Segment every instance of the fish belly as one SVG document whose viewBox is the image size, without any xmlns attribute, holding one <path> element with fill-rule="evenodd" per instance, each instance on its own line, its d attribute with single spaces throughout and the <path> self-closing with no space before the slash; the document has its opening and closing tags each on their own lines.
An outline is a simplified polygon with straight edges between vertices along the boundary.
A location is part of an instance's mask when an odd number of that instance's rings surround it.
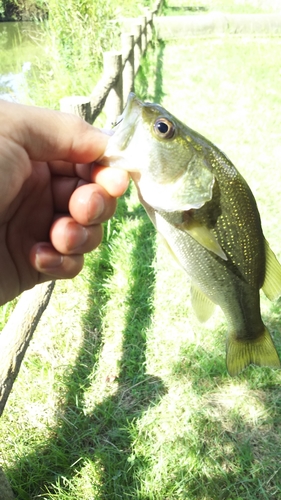
<svg viewBox="0 0 281 500">
<path fill-rule="evenodd" d="M 226 344 L 226 363 L 228 371 L 231 376 L 237 375 L 250 364 L 280 368 L 280 361 L 271 337 L 261 318 L 260 309 L 259 287 L 255 288 L 246 282 L 244 278 L 233 272 L 228 262 L 204 248 L 187 233 L 179 229 L 169 222 L 170 214 L 161 214 L 144 204 L 147 212 L 154 225 L 166 242 L 173 256 L 187 274 L 192 285 L 196 286 L 210 301 L 220 306 L 226 317 L 228 324 L 228 334 Z"/>
</svg>

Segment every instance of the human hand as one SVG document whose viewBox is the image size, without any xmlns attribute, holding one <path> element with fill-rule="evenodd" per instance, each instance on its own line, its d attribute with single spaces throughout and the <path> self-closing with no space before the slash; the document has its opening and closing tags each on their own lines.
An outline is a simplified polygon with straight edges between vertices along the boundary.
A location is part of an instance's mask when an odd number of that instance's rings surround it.
<svg viewBox="0 0 281 500">
<path fill-rule="evenodd" d="M 116 207 L 116 198 L 125 192 L 129 181 L 128 174 L 121 170 L 96 166 L 93 162 L 103 155 L 107 142 L 107 135 L 75 116 L 40 108 L 0 101 L 0 296 L 1 305 L 38 283 L 53 279 L 72 278 L 80 272 L 83 266 L 83 254 L 94 249 L 100 244 L 102 237 L 102 223 L 113 215 Z"/>
</svg>

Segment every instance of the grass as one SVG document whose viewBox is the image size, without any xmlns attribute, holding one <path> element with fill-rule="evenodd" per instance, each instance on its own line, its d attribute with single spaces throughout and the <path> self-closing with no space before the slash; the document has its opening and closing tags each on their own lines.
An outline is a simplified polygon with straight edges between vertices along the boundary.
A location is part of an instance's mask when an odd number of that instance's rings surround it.
<svg viewBox="0 0 281 500">
<path fill-rule="evenodd" d="M 173 262 L 138 203 L 134 188 L 119 202 L 117 215 L 106 228 L 103 246 L 87 258 L 84 272 L 72 281 L 57 283 L 53 298 L 39 325 L 0 423 L 2 462 L 19 500 L 40 499 L 80 500 L 129 499 L 152 500 L 276 500 L 281 497 L 280 461 L 281 457 L 281 372 L 252 366 L 233 380 L 227 375 L 225 365 L 225 345 L 226 323 L 219 309 L 206 325 L 198 324 L 190 305 L 187 279 Z M 280 105 L 280 38 L 255 38 L 223 37 L 215 39 L 191 39 L 158 46 L 150 55 L 137 86 L 138 93 L 148 99 L 160 101 L 173 113 L 220 146 L 235 163 L 252 188 L 259 205 L 266 236 L 280 260 L 280 214 L 278 209 L 281 192 L 280 147 L 281 132 Z M 273 305 L 262 295 L 263 317 L 281 353 L 280 300 Z"/>
<path fill-rule="evenodd" d="M 165 2 L 164 15 L 186 15 L 210 13 L 216 11 L 234 14 L 246 14 L 267 13 L 280 12 L 280 4 L 279 0 L 194 0 L 191 2 L 187 2 L 184 0 L 166 0 Z"/>
<path fill-rule="evenodd" d="M 29 94 L 36 104 L 54 108 L 58 108 L 60 98 L 69 95 L 90 95 L 101 76 L 103 68 L 103 51 L 120 50 L 120 20 L 122 16 L 135 18 L 151 6 L 152 0 L 143 0 L 137 4 L 131 0 L 124 0 L 121 5 L 118 1 L 99 0 L 94 2 L 89 2 L 73 0 L 66 3 L 62 0 L 51 0 L 48 2 L 49 16 L 48 21 L 45 26 L 45 51 L 46 57 L 42 60 L 38 59 L 28 78 Z"/>
<path fill-rule="evenodd" d="M 119 49 L 120 20 L 121 16 L 130 17 L 136 17 L 144 13 L 152 4 L 152 0 L 143 0 L 137 4 L 131 0 L 124 0 L 121 5 L 116 1 L 100 0 L 92 2 L 75 1 L 49 0 L 48 5 L 48 19 L 43 22 L 25 23 L 6 23 L 0 26 L 0 77 L 0 92 L 9 94 L 21 102 L 58 109 L 60 98 L 69 95 L 90 95 L 101 76 L 104 51 Z M 27 61 L 30 65 L 30 69 L 23 74 L 22 67 Z M 12 74 L 16 75 L 13 79 L 9 78 Z"/>
</svg>

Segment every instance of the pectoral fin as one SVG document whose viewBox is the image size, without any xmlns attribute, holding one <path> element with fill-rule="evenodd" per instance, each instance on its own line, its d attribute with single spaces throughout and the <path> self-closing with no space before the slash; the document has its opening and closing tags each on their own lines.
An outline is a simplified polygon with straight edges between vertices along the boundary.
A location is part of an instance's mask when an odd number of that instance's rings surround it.
<svg viewBox="0 0 281 500">
<path fill-rule="evenodd" d="M 182 223 L 182 228 L 194 239 L 201 245 L 208 250 L 212 252 L 217 255 L 224 260 L 227 260 L 227 257 L 216 238 L 214 234 L 206 226 L 202 225 L 194 225 Z"/>
<path fill-rule="evenodd" d="M 274 300 L 281 295 L 281 266 L 272 250 L 271 249 L 267 241 L 265 240 L 266 259 L 266 263 L 265 278 L 262 288 L 264 293 L 270 300 Z"/>
<path fill-rule="evenodd" d="M 215 308 L 215 304 L 200 290 L 193 284 L 191 287 L 191 302 L 197 317 L 200 322 L 205 322 L 210 318 L 213 313 Z"/>
</svg>

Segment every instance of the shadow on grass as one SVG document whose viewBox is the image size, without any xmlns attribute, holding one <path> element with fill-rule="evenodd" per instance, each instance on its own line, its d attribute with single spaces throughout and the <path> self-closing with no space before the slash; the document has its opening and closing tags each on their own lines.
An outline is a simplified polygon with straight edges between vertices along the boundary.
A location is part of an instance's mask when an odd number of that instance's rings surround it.
<svg viewBox="0 0 281 500">
<path fill-rule="evenodd" d="M 238 376 L 233 378 L 228 375 L 225 364 L 225 356 L 220 356 L 216 350 L 212 350 L 210 341 L 210 351 L 198 345 L 184 346 L 181 350 L 180 361 L 174 364 L 173 375 L 180 383 L 189 387 L 189 398 L 201 403 L 193 408 L 190 420 L 190 430 L 184 437 L 177 440 L 177 447 L 182 450 L 182 465 L 174 471 L 174 482 L 183 493 L 179 498 L 189 498 L 195 500 L 205 498 L 224 500 L 232 498 L 247 500 L 253 499 L 264 500 L 281 498 L 281 478 L 279 465 L 281 458 L 281 435 L 280 431 L 281 415 L 281 400 L 280 371 L 264 367 L 249 367 Z M 278 330 L 276 319 L 269 316 L 263 319 L 271 331 Z M 272 305 L 272 312 L 278 310 L 280 319 L 280 308 Z M 197 463 L 192 468 L 189 463 Z M 280 321 L 278 335 L 280 340 Z"/>
<path fill-rule="evenodd" d="M 97 498 L 123 498 L 124 492 L 128 490 L 128 496 L 133 498 L 139 482 L 135 476 L 136 469 L 145 467 L 145 460 L 134 464 L 131 456 L 132 438 L 129 427 L 151 404 L 156 405 L 165 391 L 162 381 L 158 378 L 147 374 L 145 367 L 146 333 L 151 321 L 155 277 L 153 273 L 152 263 L 154 259 L 154 238 L 155 232 L 142 207 L 138 207 L 132 214 L 128 212 L 126 201 L 127 194 L 123 199 L 119 200 L 117 213 L 110 228 L 112 245 L 122 230 L 122 220 L 136 217 L 141 219 L 133 235 L 135 245 L 131 254 L 133 265 L 132 274 L 134 275 L 127 300 L 130 305 L 127 311 L 125 327 L 123 333 L 123 352 L 118 380 L 118 388 L 115 394 L 96 405 L 92 414 L 83 414 L 83 406 L 84 394 L 90 386 L 92 374 L 99 362 L 102 346 L 102 308 L 108 299 L 105 286 L 112 273 L 110 249 L 100 252 L 100 259 L 93 259 L 93 288 L 90 293 L 91 307 L 84 318 L 84 339 L 74 366 L 68 368 L 62 381 L 62 403 L 57 414 L 57 426 L 51 429 L 52 436 L 28 455 L 21 458 L 14 467 L 8 471 L 9 478 L 19 500 L 28 500 L 38 498 L 65 498 L 72 491 L 72 498 L 76 498 L 71 481 L 78 476 L 85 463 L 96 464 L 99 471 L 95 491 L 99 490 Z M 163 50 L 161 45 L 157 58 L 157 75 L 154 100 L 160 100 L 162 89 L 161 73 Z M 139 252 L 145 252 L 146 265 L 139 268 Z"/>
<path fill-rule="evenodd" d="M 140 463 L 132 463 L 132 438 L 130 432 L 130 426 L 151 404 L 156 405 L 165 391 L 162 381 L 158 377 L 147 375 L 145 364 L 146 332 L 149 327 L 153 310 L 154 275 L 152 266 L 155 248 L 153 227 L 140 206 L 132 213 L 127 212 L 125 198 L 119 202 L 119 217 L 140 218 L 140 222 L 130 231 L 136 246 L 130 251 L 133 264 L 131 285 L 126 300 L 129 305 L 126 316 L 123 337 L 122 356 L 117 390 L 114 395 L 107 398 L 95 407 L 92 414 L 83 414 L 83 406 L 84 394 L 90 386 L 92 373 L 99 361 L 102 344 L 102 320 L 101 305 L 105 298 L 104 285 L 112 272 L 109 258 L 110 250 L 105 249 L 105 256 L 93 261 L 93 282 L 95 289 L 90 293 L 91 297 L 95 296 L 95 306 L 91 308 L 84 318 L 84 339 L 74 367 L 72 366 L 62 382 L 63 394 L 63 403 L 58 412 L 57 426 L 52 429 L 52 437 L 46 441 L 42 447 L 22 458 L 14 469 L 9 471 L 9 477 L 19 500 L 23 500 L 43 497 L 48 498 L 49 494 L 59 498 L 70 491 L 72 478 L 79 476 L 80 469 L 87 463 L 95 464 L 99 472 L 95 492 L 98 488 L 98 498 L 123 498 L 125 490 L 134 491 L 138 489 L 138 480 L 133 476 Z M 146 264 L 139 269 L 140 253 L 145 254 Z M 120 236 L 121 224 L 113 232 L 112 241 Z M 141 461 L 141 468 L 145 467 L 145 463 Z"/>
<path fill-rule="evenodd" d="M 145 217 L 134 233 L 135 246 L 132 251 L 134 277 L 126 300 L 129 304 L 123 335 L 123 353 L 116 392 L 95 406 L 92 414 L 84 414 L 83 399 L 92 382 L 91 376 L 99 361 L 102 347 L 102 318 L 100 307 L 108 300 L 105 284 L 113 271 L 110 262 L 110 252 L 94 264 L 95 284 L 91 296 L 95 296 L 96 308 L 92 307 L 85 317 L 84 340 L 75 364 L 65 375 L 62 386 L 62 403 L 56 426 L 52 430 L 52 436 L 42 445 L 20 460 L 9 475 L 19 500 L 54 497 L 59 498 L 83 498 L 80 487 L 75 496 L 75 487 L 86 466 L 92 468 L 92 478 L 96 499 L 138 498 L 143 500 L 171 498 L 198 500 L 202 498 L 217 499 L 276 499 L 281 497 L 280 474 L 280 454 L 281 390 L 276 381 L 275 372 L 250 368 L 236 380 L 251 389 L 262 391 L 264 411 L 268 416 L 260 423 L 249 425 L 240 411 L 227 412 L 222 405 L 218 405 L 215 395 L 216 389 L 226 387 L 231 380 L 227 376 L 224 357 L 218 357 L 217 352 L 208 352 L 200 347 L 183 349 L 180 363 L 174 366 L 174 376 L 195 395 L 200 403 L 191 417 L 190 427 L 191 431 L 171 444 L 171 468 L 159 486 L 163 487 L 164 495 L 152 492 L 150 497 L 137 494 L 141 489 L 139 477 L 150 467 L 148 460 L 153 458 L 142 456 L 141 452 L 134 456 L 134 437 L 132 428 L 150 405 L 157 405 L 165 391 L 162 381 L 158 378 L 147 374 L 145 368 L 146 335 L 153 312 L 152 300 L 155 277 L 151 267 L 154 256 L 153 229 L 142 210 L 138 209 L 133 213 L 128 213 L 125 200 L 119 203 L 118 218 Z M 153 100 L 161 101 L 162 84 L 161 63 L 164 45 L 157 56 L 157 77 Z M 146 252 L 146 266 L 139 272 L 139 252 Z M 113 227 L 113 240 L 122 231 L 122 227 Z M 175 447 L 179 450 L 176 462 L 174 451 Z"/>
<path fill-rule="evenodd" d="M 272 431 L 268 427 L 268 422 L 258 427 L 249 424 L 241 415 L 233 413 L 231 417 L 225 415 L 222 409 L 218 408 L 222 415 L 211 418 L 203 414 L 198 416 L 196 424 L 197 428 L 192 437 L 177 438 L 177 449 L 182 450 L 181 459 L 181 464 L 173 473 L 174 483 L 180 491 L 184 493 L 174 498 L 198 500 L 202 498 L 221 500 L 235 499 L 244 500 L 277 500 L 281 498 L 280 461 L 280 451 L 281 441 L 280 437 L 274 429 L 280 422 L 280 407 L 278 412 L 271 409 L 271 421 Z M 227 423 L 223 425 L 224 416 Z M 269 403 L 265 407 L 270 408 Z"/>
</svg>

